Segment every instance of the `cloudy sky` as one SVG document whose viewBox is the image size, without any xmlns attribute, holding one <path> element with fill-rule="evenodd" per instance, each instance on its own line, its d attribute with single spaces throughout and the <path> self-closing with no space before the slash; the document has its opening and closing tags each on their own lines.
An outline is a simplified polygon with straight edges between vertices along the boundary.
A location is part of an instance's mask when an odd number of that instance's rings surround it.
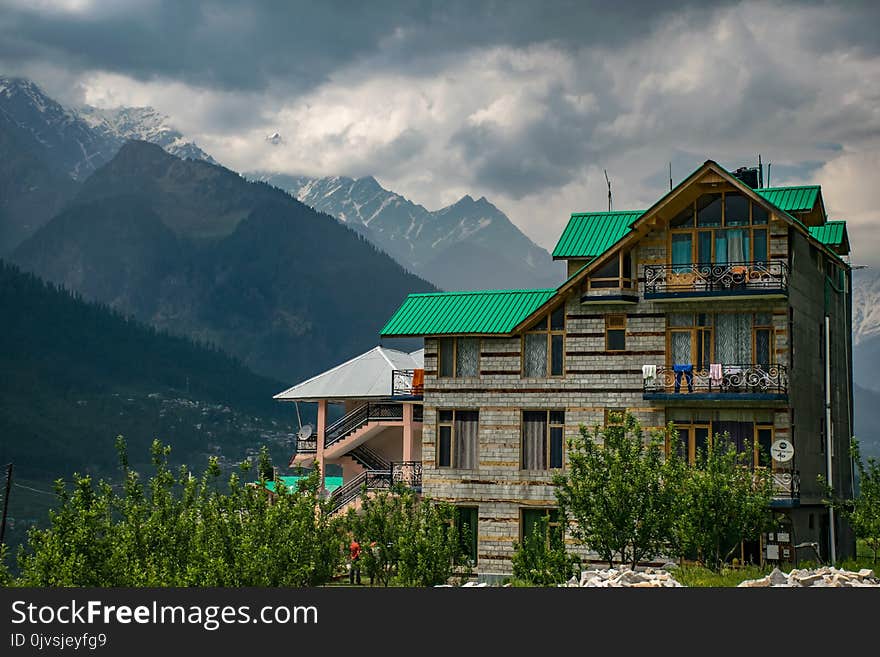
<svg viewBox="0 0 880 657">
<path fill-rule="evenodd" d="M 240 171 L 264 170 L 315 175 L 373 175 L 385 186 L 435 210 L 467 194 L 488 197 L 541 246 L 552 247 L 571 211 L 606 208 L 605 168 L 612 178 L 616 208 L 646 208 L 668 188 L 668 162 L 677 181 L 710 157 L 729 168 L 754 164 L 758 153 L 771 163 L 771 184 L 821 183 L 831 217 L 849 220 L 855 263 L 880 264 L 880 3 L 772 2 L 455 2 L 244 2 L 165 0 L 0 0 L 0 74 L 28 75 L 61 101 L 102 106 L 151 105 L 171 116 L 175 125 L 223 164 Z M 283 140 L 275 146 L 264 138 L 277 131 Z"/>
</svg>

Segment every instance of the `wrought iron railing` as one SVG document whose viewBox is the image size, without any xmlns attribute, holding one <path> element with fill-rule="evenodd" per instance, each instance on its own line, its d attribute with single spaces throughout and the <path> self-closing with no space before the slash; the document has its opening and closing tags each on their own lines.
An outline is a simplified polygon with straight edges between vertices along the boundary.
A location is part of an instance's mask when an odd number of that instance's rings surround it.
<svg viewBox="0 0 880 657">
<path fill-rule="evenodd" d="M 405 461 L 403 462 L 392 462 L 391 467 L 391 481 L 393 485 L 403 485 L 417 492 L 421 492 L 422 488 L 422 461 Z"/>
<path fill-rule="evenodd" d="M 403 405 L 399 403 L 385 403 L 381 402 L 364 404 L 338 420 L 325 431 L 324 448 L 328 447 L 349 435 L 370 421 L 379 420 L 403 420 Z"/>
<path fill-rule="evenodd" d="M 772 472 L 773 499 L 800 499 L 800 484 L 799 471 L 793 471 L 791 472 Z"/>
<path fill-rule="evenodd" d="M 644 393 L 703 394 L 717 393 L 744 394 L 748 393 L 787 394 L 788 379 L 785 365 L 769 364 L 721 364 L 720 372 L 710 369 L 691 369 L 660 366 L 656 367 L 656 376 L 644 379 L 643 385 Z"/>
<path fill-rule="evenodd" d="M 734 262 L 721 264 L 710 263 L 666 264 L 644 265 L 645 287 L 645 295 L 672 293 L 697 292 L 711 292 L 743 290 L 781 291 L 787 289 L 788 275 L 787 264 L 780 260 Z"/>
<path fill-rule="evenodd" d="M 421 397 L 424 393 L 424 369 L 411 369 L 407 370 L 392 370 L 392 396 L 397 397 Z"/>
<path fill-rule="evenodd" d="M 348 482 L 334 491 L 330 498 L 331 504 L 331 513 L 335 513 L 360 496 L 364 491 L 387 490 L 391 488 L 391 470 L 366 470 Z"/>
<path fill-rule="evenodd" d="M 312 437 L 305 439 L 298 438 L 296 442 L 296 453 L 317 453 L 317 436 L 312 436 Z"/>
<path fill-rule="evenodd" d="M 386 459 L 376 452 L 365 445 L 361 444 L 346 454 L 353 458 L 365 468 L 375 470 L 389 470 L 392 466 Z"/>
</svg>

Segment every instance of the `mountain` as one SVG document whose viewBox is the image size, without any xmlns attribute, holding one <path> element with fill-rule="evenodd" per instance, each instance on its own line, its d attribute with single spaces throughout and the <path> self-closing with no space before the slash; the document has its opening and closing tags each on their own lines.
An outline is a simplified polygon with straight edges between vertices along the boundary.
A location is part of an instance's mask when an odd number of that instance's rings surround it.
<svg viewBox="0 0 880 657">
<path fill-rule="evenodd" d="M 853 374 L 855 383 L 865 388 L 880 392 L 880 380 L 876 374 L 880 365 L 880 274 L 870 269 L 862 269 L 853 271 L 853 296 L 852 300 L 853 328 Z"/>
<path fill-rule="evenodd" d="M 446 290 L 557 286 L 563 279 L 562 266 L 553 262 L 549 254 L 530 240 L 495 206 L 484 197 L 476 200 L 467 195 L 454 204 L 434 212 L 384 188 L 371 176 L 355 179 L 342 177 L 312 178 L 279 174 L 254 173 L 247 176 L 283 189 L 311 207 L 331 215 L 361 233 L 407 268 Z"/>
<path fill-rule="evenodd" d="M 101 109 L 89 106 L 78 109 L 79 116 L 84 120 L 97 132 L 103 135 L 109 143 L 115 144 L 114 153 L 125 142 L 131 140 L 141 140 L 159 145 L 169 153 L 183 159 L 197 159 L 217 164 L 215 160 L 191 141 L 187 141 L 183 134 L 170 125 L 170 118 L 151 107 L 121 107 L 109 109 Z"/>
<path fill-rule="evenodd" d="M 66 108 L 48 96 L 32 81 L 21 78 L 0 77 L 0 256 L 6 255 L 58 212 L 74 194 L 79 183 L 112 159 L 128 139 L 142 139 L 156 143 L 175 155 L 214 162 L 211 158 L 170 126 L 167 117 L 150 108 L 122 108 L 103 110 L 88 107 L 81 110 Z"/>
<path fill-rule="evenodd" d="M 29 271 L 163 330 L 217 344 L 259 373 L 292 383 L 375 346 L 382 325 L 410 292 L 433 291 L 432 285 L 409 273 L 351 229 L 266 184 L 247 181 L 232 171 L 203 161 L 182 160 L 147 142 L 131 141 L 113 159 L 88 179 L 67 207 L 15 250 L 12 260 Z"/>
<path fill-rule="evenodd" d="M 161 332 L 43 281 L 0 260 L 0 314 L 3 318 L 0 350 L 0 463 L 14 463 L 14 488 L 10 497 L 10 545 L 20 543 L 29 524 L 45 519 L 53 481 L 60 477 L 69 480 L 73 472 L 118 480 L 115 436 L 125 435 L 132 464 L 139 469 L 149 466 L 149 447 L 154 437 L 173 447 L 171 457 L 174 464 L 187 463 L 200 472 L 210 455 L 218 458 L 220 466 L 229 471 L 246 456 L 253 456 L 262 444 L 268 445 L 275 458 L 287 458 L 296 427 L 294 410 L 274 401 L 271 396 L 285 387 L 281 383 L 252 373 L 241 363 L 213 347 Z M 304 422 L 312 419 L 311 409 L 303 408 Z"/>
</svg>

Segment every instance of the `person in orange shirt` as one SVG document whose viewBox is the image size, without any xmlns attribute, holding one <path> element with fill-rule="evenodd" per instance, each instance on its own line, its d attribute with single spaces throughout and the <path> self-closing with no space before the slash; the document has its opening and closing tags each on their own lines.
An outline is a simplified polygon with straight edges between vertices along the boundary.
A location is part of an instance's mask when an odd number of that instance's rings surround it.
<svg viewBox="0 0 880 657">
<path fill-rule="evenodd" d="M 359 542 L 352 536 L 349 547 L 350 555 L 350 565 L 349 576 L 350 584 L 355 584 L 355 579 L 357 584 L 361 584 L 360 557 L 361 548 Z"/>
</svg>

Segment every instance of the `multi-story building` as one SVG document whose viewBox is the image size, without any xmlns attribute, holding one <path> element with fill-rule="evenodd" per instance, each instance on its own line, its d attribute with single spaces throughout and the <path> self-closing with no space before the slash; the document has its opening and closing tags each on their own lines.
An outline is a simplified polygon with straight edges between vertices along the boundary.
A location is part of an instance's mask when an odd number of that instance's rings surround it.
<svg viewBox="0 0 880 657">
<path fill-rule="evenodd" d="M 742 546 L 745 560 L 817 558 L 805 545 L 816 543 L 822 559 L 849 554 L 854 548 L 851 533 L 837 520 L 830 526 L 817 475 L 829 476 L 839 496 L 852 496 L 853 474 L 847 446 L 852 433 L 851 284 L 846 228 L 843 221 L 828 221 L 819 186 L 760 189 L 755 170 L 738 170 L 736 176 L 709 160 L 647 210 L 573 214 L 552 255 L 568 264 L 568 278 L 556 289 L 483 291 L 410 295 L 382 330 L 382 337 L 424 337 L 424 378 L 420 452 L 423 493 L 459 506 L 463 516 L 477 521 L 477 571 L 486 576 L 510 574 L 513 545 L 537 516 L 554 513 L 553 471 L 566 466 L 565 437 L 577 434 L 580 425 L 602 425 L 622 411 L 631 412 L 647 428 L 676 427 L 670 446 L 689 458 L 714 435 L 726 433 L 761 466 L 771 467 L 777 494 L 772 504 L 785 516 L 783 530 L 763 537 L 760 544 Z"/>
</svg>

